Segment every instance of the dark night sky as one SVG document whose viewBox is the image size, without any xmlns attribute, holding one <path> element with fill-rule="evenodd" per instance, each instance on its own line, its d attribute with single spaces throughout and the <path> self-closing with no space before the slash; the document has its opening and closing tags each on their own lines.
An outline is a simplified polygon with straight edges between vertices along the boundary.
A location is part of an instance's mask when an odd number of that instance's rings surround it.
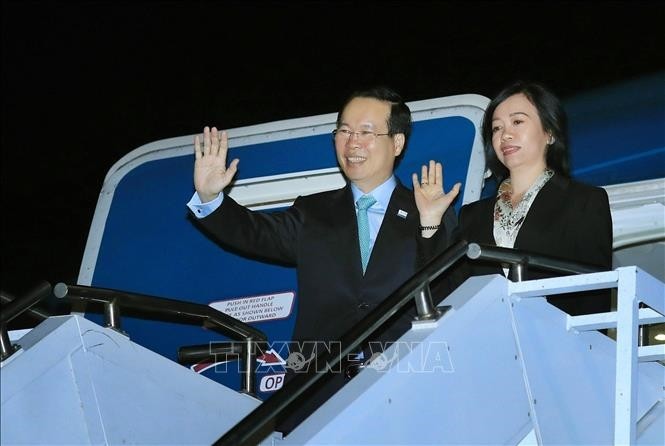
<svg viewBox="0 0 665 446">
<path fill-rule="evenodd" d="M 1 246 L 2 290 L 21 296 L 40 280 L 75 282 L 98 195 L 106 172 L 122 156 L 147 142 L 198 132 L 206 124 L 229 128 L 336 111 L 344 97 L 356 88 L 379 83 L 394 86 L 408 101 L 474 92 L 490 97 L 502 86 L 518 78 L 539 80 L 563 97 L 665 69 L 665 2 L 655 2 L 334 2 L 155 2 L 46 2 L 2 0 L 2 237 Z"/>
</svg>

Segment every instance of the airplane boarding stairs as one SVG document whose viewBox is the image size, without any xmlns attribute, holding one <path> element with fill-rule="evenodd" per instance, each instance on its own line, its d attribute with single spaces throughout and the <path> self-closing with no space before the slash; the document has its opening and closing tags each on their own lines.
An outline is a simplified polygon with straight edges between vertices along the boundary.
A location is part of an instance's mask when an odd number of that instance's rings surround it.
<svg viewBox="0 0 665 446">
<path fill-rule="evenodd" d="M 637 325 L 663 321 L 665 285 L 634 266 L 613 271 L 533 281 L 511 282 L 500 276 L 471 277 L 441 304 L 446 311 L 439 320 L 414 323 L 414 327 L 284 439 L 277 433 L 248 442 L 266 444 L 537 444 L 665 444 L 664 375 L 664 346 L 637 347 Z M 77 315 L 51 317 L 16 341 L 22 348 L 2 363 L 2 444 L 211 444 L 261 404 L 256 398 L 229 389 L 136 344 L 116 330 L 100 326 Z M 539 295 L 575 290 L 618 287 L 618 312 L 570 318 Z M 227 445 L 249 440 L 230 432 L 218 442 Z M 598 332 L 597 328 L 617 327 L 617 342 Z M 645 302 L 650 308 L 638 309 L 638 302 Z"/>
<path fill-rule="evenodd" d="M 23 348 L 2 363 L 1 444 L 8 445 L 156 444 L 210 444 L 261 402 L 254 398 L 223 386 L 138 345 L 116 330 L 102 327 L 78 315 L 52 316 L 17 341 Z"/>
<path fill-rule="evenodd" d="M 665 286 L 636 267 L 627 267 L 615 271 L 513 283 L 500 276 L 475 277 L 468 280 L 441 304 L 451 306 L 437 322 L 417 324 L 386 352 L 376 366 L 366 368 L 282 442 L 291 444 L 665 444 L 665 367 L 656 361 L 665 359 L 665 346 L 637 347 L 636 337 L 638 324 L 663 320 Z M 564 291 L 611 287 L 619 283 L 619 311 L 615 313 L 570 317 L 538 296 Z M 618 327 L 617 342 L 596 330 L 608 327 Z M 637 302 L 643 298 L 659 311 L 640 309 L 638 318 Z"/>
</svg>

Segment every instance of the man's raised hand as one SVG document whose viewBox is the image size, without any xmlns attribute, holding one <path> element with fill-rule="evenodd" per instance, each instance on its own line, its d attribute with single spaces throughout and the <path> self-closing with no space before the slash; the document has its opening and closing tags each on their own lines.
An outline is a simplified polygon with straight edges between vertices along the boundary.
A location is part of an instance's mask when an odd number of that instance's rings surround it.
<svg viewBox="0 0 665 446">
<path fill-rule="evenodd" d="M 229 185 L 237 171 L 239 159 L 234 159 L 227 168 L 226 161 L 228 149 L 228 136 L 226 131 L 218 132 L 216 127 L 210 128 L 206 126 L 203 133 L 203 145 L 199 134 L 195 136 L 194 145 L 195 156 L 194 179 L 194 186 L 202 202 L 208 202 L 216 198 L 223 189 Z"/>
</svg>

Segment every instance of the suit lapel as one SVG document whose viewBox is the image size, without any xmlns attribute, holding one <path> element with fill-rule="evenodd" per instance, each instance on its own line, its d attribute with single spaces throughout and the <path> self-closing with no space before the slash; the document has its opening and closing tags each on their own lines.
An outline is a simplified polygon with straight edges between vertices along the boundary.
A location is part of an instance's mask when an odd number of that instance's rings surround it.
<svg viewBox="0 0 665 446">
<path fill-rule="evenodd" d="M 383 273 L 393 270 L 395 264 L 399 263 L 399 259 L 394 258 L 396 252 L 404 252 L 399 245 L 404 241 L 410 242 L 415 240 L 416 228 L 419 222 L 417 209 L 413 200 L 411 191 L 398 184 L 393 192 L 389 204 L 374 245 L 365 275 L 366 278 L 375 274 L 376 271 Z M 403 213 L 407 213 L 404 219 Z"/>
<path fill-rule="evenodd" d="M 565 199 L 565 190 L 568 186 L 570 180 L 555 174 L 542 188 L 538 193 L 531 206 L 516 238 L 514 248 L 519 249 L 524 246 L 533 246 L 535 242 L 542 236 L 542 228 L 548 227 L 551 222 L 551 217 L 553 208 L 559 205 L 561 200 Z"/>
<path fill-rule="evenodd" d="M 493 233 L 494 217 L 494 210 L 495 200 L 487 200 L 479 203 L 478 212 L 474 215 L 469 216 L 471 221 L 464 223 L 471 227 L 469 233 L 474 235 L 474 239 L 467 240 L 468 242 L 472 242 L 491 245 L 496 245 Z"/>
<path fill-rule="evenodd" d="M 352 190 L 349 184 L 344 188 L 339 190 L 339 193 L 334 196 L 327 205 L 330 210 L 330 219 L 327 223 L 330 225 L 331 243 L 331 249 L 334 253 L 335 258 L 339 259 L 339 264 L 343 271 L 344 277 L 352 277 L 355 283 L 363 278 L 360 254 L 360 249 L 358 241 L 358 229 Z"/>
</svg>

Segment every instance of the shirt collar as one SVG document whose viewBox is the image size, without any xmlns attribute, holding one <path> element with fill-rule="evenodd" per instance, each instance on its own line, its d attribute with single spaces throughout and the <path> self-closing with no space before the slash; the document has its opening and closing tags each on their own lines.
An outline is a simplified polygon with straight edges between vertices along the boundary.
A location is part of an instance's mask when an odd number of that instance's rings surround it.
<svg viewBox="0 0 665 446">
<path fill-rule="evenodd" d="M 391 175 L 386 181 L 368 193 L 372 195 L 377 201 L 372 207 L 380 206 L 383 209 L 387 209 L 392 194 L 397 184 L 395 176 Z M 355 184 L 351 183 L 351 187 L 355 204 L 361 196 L 366 195 Z"/>
</svg>

